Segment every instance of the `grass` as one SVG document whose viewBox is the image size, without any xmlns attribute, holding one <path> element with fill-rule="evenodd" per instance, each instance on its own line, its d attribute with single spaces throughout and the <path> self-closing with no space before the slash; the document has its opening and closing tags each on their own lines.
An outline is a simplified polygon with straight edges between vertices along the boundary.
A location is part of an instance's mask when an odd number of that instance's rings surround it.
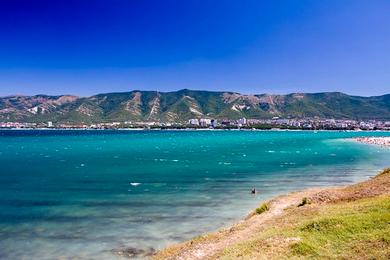
<svg viewBox="0 0 390 260">
<path fill-rule="evenodd" d="M 261 214 L 269 210 L 269 207 L 267 203 L 263 203 L 260 207 L 256 208 L 256 212 L 257 214 Z"/>
<path fill-rule="evenodd" d="M 299 229 L 294 230 L 302 237 L 303 241 L 312 247 L 316 253 L 326 256 L 344 255 L 346 257 L 353 257 L 356 252 L 350 248 L 366 248 L 370 250 L 376 249 L 377 256 L 381 258 L 386 256 L 390 256 L 390 197 L 375 198 L 349 203 L 342 203 L 338 205 L 332 205 L 326 208 L 328 212 L 323 212 L 322 216 L 315 217 L 300 225 Z M 387 248 L 387 250 L 381 250 L 382 246 Z M 378 248 L 374 248 L 374 244 L 378 245 Z"/>
<path fill-rule="evenodd" d="M 250 258 L 276 258 L 289 257 L 318 258 L 375 259 L 389 259 L 390 255 L 390 196 L 363 199 L 352 202 L 344 202 L 326 205 L 318 205 L 314 207 L 297 208 L 291 209 L 283 219 L 274 219 L 275 223 L 270 228 L 257 234 L 255 238 L 226 249 L 219 257 L 228 259 L 243 256 Z"/>
<path fill-rule="evenodd" d="M 316 249 L 312 246 L 304 242 L 299 242 L 292 244 L 290 247 L 292 254 L 297 255 L 306 256 L 310 255 L 313 256 L 317 256 L 317 254 Z"/>
</svg>

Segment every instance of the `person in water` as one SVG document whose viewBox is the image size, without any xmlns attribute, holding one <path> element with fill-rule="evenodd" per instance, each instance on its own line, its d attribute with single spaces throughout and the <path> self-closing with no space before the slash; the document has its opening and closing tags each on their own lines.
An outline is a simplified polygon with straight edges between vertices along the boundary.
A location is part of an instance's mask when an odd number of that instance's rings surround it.
<svg viewBox="0 0 390 260">
<path fill-rule="evenodd" d="M 256 189 L 254 187 L 251 191 L 251 194 L 256 194 Z"/>
</svg>

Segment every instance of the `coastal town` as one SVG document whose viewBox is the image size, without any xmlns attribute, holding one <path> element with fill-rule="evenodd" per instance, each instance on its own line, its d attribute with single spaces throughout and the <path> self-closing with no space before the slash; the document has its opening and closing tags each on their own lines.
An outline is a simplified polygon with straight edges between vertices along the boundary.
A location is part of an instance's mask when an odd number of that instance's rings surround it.
<svg viewBox="0 0 390 260">
<path fill-rule="evenodd" d="M 0 129 L 157 129 L 229 129 L 268 130 L 279 129 L 302 130 L 376 130 L 384 131 L 390 130 L 390 121 L 372 120 L 327 119 L 315 118 L 283 118 L 276 117 L 269 119 L 247 119 L 247 118 L 233 119 L 192 118 L 185 122 L 169 122 L 147 121 L 134 121 L 112 122 L 87 123 L 55 122 L 50 121 L 38 123 L 26 122 L 0 122 Z"/>
</svg>

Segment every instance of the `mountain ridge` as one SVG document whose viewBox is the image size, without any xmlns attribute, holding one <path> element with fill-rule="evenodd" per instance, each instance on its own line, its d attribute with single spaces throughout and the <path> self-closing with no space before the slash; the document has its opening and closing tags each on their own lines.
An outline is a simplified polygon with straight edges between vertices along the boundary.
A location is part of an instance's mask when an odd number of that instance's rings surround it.
<svg viewBox="0 0 390 260">
<path fill-rule="evenodd" d="M 30 96 L 16 95 L 0 97 L 0 121 L 39 122 L 48 121 L 70 123 L 89 123 L 123 121 L 147 121 L 170 122 L 184 122 L 191 118 L 237 119 L 243 117 L 257 119 L 264 119 L 276 116 L 286 118 L 304 118 L 311 117 L 360 120 L 373 119 L 390 120 L 390 94 L 366 97 L 349 95 L 341 92 L 297 93 L 283 94 L 242 94 L 231 91 L 211 91 L 182 89 L 177 91 L 166 92 L 133 90 L 128 92 L 111 92 L 98 94 L 87 97 L 71 95 L 48 95 L 42 94 Z"/>
</svg>

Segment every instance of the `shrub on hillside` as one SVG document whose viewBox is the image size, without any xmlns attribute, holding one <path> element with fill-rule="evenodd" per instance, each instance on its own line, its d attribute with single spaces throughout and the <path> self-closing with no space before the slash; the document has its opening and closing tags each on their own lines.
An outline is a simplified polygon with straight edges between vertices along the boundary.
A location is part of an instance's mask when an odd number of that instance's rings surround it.
<svg viewBox="0 0 390 260">
<path fill-rule="evenodd" d="M 261 207 L 256 208 L 256 212 L 257 214 L 261 214 L 264 213 L 264 212 L 269 210 L 269 208 L 268 204 L 264 203 L 260 206 Z"/>
</svg>

